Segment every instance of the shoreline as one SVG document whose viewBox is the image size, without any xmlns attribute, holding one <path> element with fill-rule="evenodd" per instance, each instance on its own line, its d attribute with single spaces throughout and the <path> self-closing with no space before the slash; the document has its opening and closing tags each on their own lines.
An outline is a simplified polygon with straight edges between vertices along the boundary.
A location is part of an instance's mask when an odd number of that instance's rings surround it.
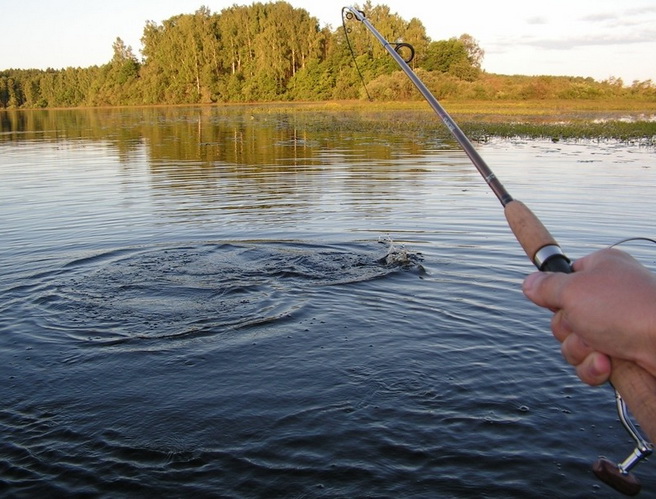
<svg viewBox="0 0 656 499">
<path fill-rule="evenodd" d="M 656 100 L 644 99 L 623 99 L 619 98 L 607 99 L 542 99 L 508 100 L 502 99 L 488 100 L 445 98 L 440 101 L 450 114 L 484 114 L 511 116 L 515 115 L 534 116 L 554 115 L 552 113 L 583 113 L 587 112 L 606 113 L 640 113 L 656 115 Z M 111 106 L 85 106 L 29 108 L 0 108 L 0 112 L 67 110 L 90 110 L 180 108 L 260 108 L 271 108 L 295 110 L 344 110 L 363 111 L 400 110 L 417 111 L 430 110 L 424 100 L 373 101 L 358 100 L 302 101 L 271 101 L 183 104 L 154 104 Z"/>
<path fill-rule="evenodd" d="M 444 99 L 442 104 L 470 140 L 481 142 L 493 137 L 506 138 L 518 137 L 550 139 L 555 142 L 562 140 L 617 140 L 621 142 L 634 142 L 651 147 L 656 145 L 656 101 L 626 99 L 600 100 L 553 100 L 491 101 Z M 354 101 L 283 102 L 263 102 L 216 104 L 83 107 L 0 110 L 0 132 L 11 134 L 22 119 L 49 120 L 48 114 L 61 112 L 103 114 L 152 110 L 157 111 L 188 109 L 201 116 L 215 112 L 237 113 L 243 112 L 253 116 L 289 113 L 294 116 L 298 126 L 325 131 L 346 132 L 369 131 L 373 133 L 392 130 L 396 133 L 431 134 L 438 138 L 450 140 L 450 133 L 424 100 L 380 102 Z"/>
</svg>

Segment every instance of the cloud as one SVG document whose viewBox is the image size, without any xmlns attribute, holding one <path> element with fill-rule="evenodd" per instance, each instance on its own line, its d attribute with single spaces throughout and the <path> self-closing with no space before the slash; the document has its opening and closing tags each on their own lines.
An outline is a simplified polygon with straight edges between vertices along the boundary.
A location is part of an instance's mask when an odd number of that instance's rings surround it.
<svg viewBox="0 0 656 499">
<path fill-rule="evenodd" d="M 617 12 L 601 12 L 587 15 L 579 18 L 579 21 L 594 23 L 604 23 L 614 26 L 631 26 L 637 23 L 650 23 L 654 20 L 644 16 L 654 13 L 656 13 L 656 6 L 647 6 L 643 7 L 635 7 Z"/>
<path fill-rule="evenodd" d="M 656 29 L 646 29 L 641 31 L 635 31 L 630 33 L 618 34 L 599 33 L 591 34 L 582 34 L 559 38 L 540 38 L 523 40 L 516 43 L 531 46 L 551 50 L 568 50 L 579 47 L 632 45 L 646 43 L 653 43 L 656 38 Z"/>
<path fill-rule="evenodd" d="M 614 50 L 624 47 L 629 47 L 641 44 L 647 44 L 656 45 L 656 28 L 650 28 L 642 30 L 619 33 L 606 32 L 578 33 L 557 37 L 553 36 L 549 37 L 520 36 L 507 37 L 496 39 L 486 46 L 486 54 L 493 54 L 506 53 L 509 49 L 521 46 L 550 51 L 569 51 L 577 49 L 600 47 L 614 47 Z M 649 48 L 640 50 L 653 50 Z"/>
<path fill-rule="evenodd" d="M 579 18 L 579 20 L 587 22 L 603 22 L 617 19 L 617 14 L 609 13 L 597 13 L 589 15 Z"/>
<path fill-rule="evenodd" d="M 547 19 L 543 17 L 539 16 L 537 16 L 526 19 L 527 24 L 532 25 L 544 25 L 548 23 Z"/>
<path fill-rule="evenodd" d="M 648 43 L 654 43 L 656 39 L 656 5 L 646 7 L 637 7 L 614 12 L 599 12 L 584 16 L 577 19 L 559 34 L 544 32 L 539 35 L 535 33 L 514 40 L 512 44 L 528 46 L 550 50 L 569 50 L 574 48 L 608 46 L 623 46 Z"/>
<path fill-rule="evenodd" d="M 656 6 L 650 5 L 651 6 L 638 7 L 634 7 L 630 9 L 626 9 L 623 13 L 624 15 L 631 16 L 637 15 L 642 16 L 646 14 L 652 13 L 656 13 Z"/>
</svg>

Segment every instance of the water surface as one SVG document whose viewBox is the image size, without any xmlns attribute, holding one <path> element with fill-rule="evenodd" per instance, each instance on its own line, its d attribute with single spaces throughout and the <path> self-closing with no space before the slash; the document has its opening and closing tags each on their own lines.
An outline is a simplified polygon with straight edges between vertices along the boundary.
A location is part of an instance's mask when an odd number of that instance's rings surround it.
<svg viewBox="0 0 656 499">
<path fill-rule="evenodd" d="M 599 454 L 623 460 L 633 446 L 616 419 L 610 389 L 583 387 L 562 360 L 549 331 L 549 315 L 527 302 L 520 293 L 520 281 L 532 269 L 507 227 L 499 204 L 461 151 L 450 141 L 428 134 L 371 131 L 369 115 L 281 111 L 274 108 L 177 108 L 3 113 L 0 140 L 0 290 L 0 396 L 0 490 L 8 496 L 315 497 L 438 497 L 615 496 L 594 478 L 589 467 Z M 557 142 L 519 139 L 490 141 L 476 146 L 512 194 L 531 206 L 573 258 L 631 236 L 653 236 L 655 150 L 616 142 Z M 656 493 L 653 462 L 637 468 L 647 496 Z M 637 243 L 625 248 L 654 267 L 655 248 Z"/>
</svg>

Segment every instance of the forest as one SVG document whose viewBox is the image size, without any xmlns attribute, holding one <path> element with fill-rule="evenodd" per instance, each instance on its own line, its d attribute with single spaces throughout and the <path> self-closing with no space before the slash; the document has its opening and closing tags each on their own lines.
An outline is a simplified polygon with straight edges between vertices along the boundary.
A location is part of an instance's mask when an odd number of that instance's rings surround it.
<svg viewBox="0 0 656 499">
<path fill-rule="evenodd" d="M 370 97 L 380 101 L 421 99 L 410 82 L 360 22 L 348 21 L 348 32 L 342 27 L 323 27 L 306 10 L 292 7 L 285 0 L 244 6 L 235 5 L 215 13 L 203 6 L 193 14 L 181 14 L 158 23 L 149 20 L 144 27 L 140 57 L 118 37 L 113 44 L 113 58 L 105 64 L 85 68 L 0 70 L 0 108 L 92 107 L 134 105 L 346 100 Z M 601 82 L 583 77 L 500 75 L 487 73 L 481 69 L 484 51 L 470 34 L 444 40 L 430 40 L 420 19 L 404 20 L 384 5 L 373 5 L 369 0 L 360 8 L 386 39 L 411 44 L 417 52 L 411 66 L 437 98 L 488 99 L 581 99 L 630 98 L 656 100 L 656 86 L 649 80 L 625 85 L 621 79 L 614 78 Z"/>
</svg>

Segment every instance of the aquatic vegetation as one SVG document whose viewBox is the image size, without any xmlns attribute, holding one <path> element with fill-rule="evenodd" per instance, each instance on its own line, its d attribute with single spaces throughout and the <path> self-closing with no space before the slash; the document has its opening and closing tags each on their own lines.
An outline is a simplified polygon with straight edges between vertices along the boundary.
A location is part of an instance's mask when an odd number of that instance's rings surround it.
<svg viewBox="0 0 656 499">
<path fill-rule="evenodd" d="M 576 121 L 549 123 L 508 122 L 502 123 L 494 123 L 479 121 L 467 121 L 462 124 L 463 129 L 472 140 L 484 141 L 491 137 L 509 137 L 518 136 L 532 138 L 550 138 L 554 141 L 574 139 L 618 140 L 625 142 L 638 142 L 645 145 L 656 146 L 656 122 L 640 121 L 630 122 L 615 120 L 607 121 Z"/>
<path fill-rule="evenodd" d="M 445 103 L 445 107 L 472 141 L 486 141 L 493 137 L 549 138 L 555 141 L 583 139 L 598 140 L 616 140 L 626 142 L 635 142 L 649 146 L 656 145 L 656 108 L 628 109 L 623 110 L 617 109 L 562 107 L 556 110 L 554 103 L 542 103 L 534 100 L 529 106 L 514 107 L 456 103 Z M 374 103 L 367 106 L 360 104 L 349 105 L 343 103 L 332 107 L 310 108 L 313 113 L 312 128 L 320 127 L 323 131 L 348 132 L 387 132 L 425 137 L 429 136 L 450 142 L 450 133 L 425 105 L 419 106 L 415 103 L 392 103 L 388 104 Z M 323 119 L 317 120 L 316 113 L 323 113 Z M 341 108 L 340 114 L 331 112 Z M 302 115 L 297 117 L 303 122 Z"/>
</svg>

